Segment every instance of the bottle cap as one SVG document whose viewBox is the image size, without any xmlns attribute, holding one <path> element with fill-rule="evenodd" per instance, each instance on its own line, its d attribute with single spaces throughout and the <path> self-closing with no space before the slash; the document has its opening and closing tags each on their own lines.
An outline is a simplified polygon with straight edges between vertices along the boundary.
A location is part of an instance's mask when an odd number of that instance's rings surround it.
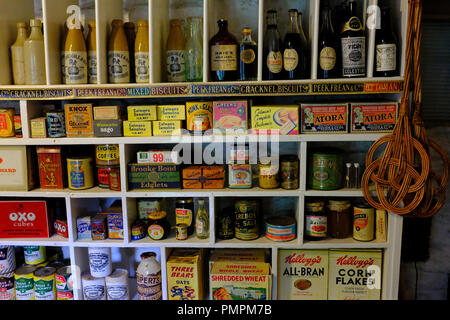
<svg viewBox="0 0 450 320">
<path fill-rule="evenodd" d="M 30 22 L 30 27 L 41 27 L 42 25 L 42 24 L 41 20 L 37 19 L 31 19 Z"/>
<path fill-rule="evenodd" d="M 119 19 L 114 19 L 112 22 L 112 26 L 115 27 L 122 27 L 123 25 L 123 21 Z"/>
<path fill-rule="evenodd" d="M 153 257 L 156 257 L 156 253 L 152 252 L 145 252 L 140 255 L 141 259 L 141 260 Z"/>
<path fill-rule="evenodd" d="M 26 28 L 27 26 L 28 25 L 24 22 L 19 22 L 16 24 L 17 28 Z"/>
<path fill-rule="evenodd" d="M 135 29 L 135 24 L 132 22 L 126 22 L 125 24 L 124 22 L 124 27 L 127 29 Z"/>
<path fill-rule="evenodd" d="M 245 27 L 242 29 L 242 33 L 245 35 L 247 35 L 251 34 L 251 28 Z"/>
<path fill-rule="evenodd" d="M 139 28 L 140 27 L 148 27 L 148 21 L 146 20 L 139 20 L 137 24 Z"/>
<path fill-rule="evenodd" d="M 179 19 L 171 19 L 170 21 L 170 25 L 173 26 L 180 26 L 181 24 L 181 20 Z"/>
<path fill-rule="evenodd" d="M 94 28 L 96 27 L 96 21 L 89 21 L 88 24 L 89 27 Z"/>
</svg>

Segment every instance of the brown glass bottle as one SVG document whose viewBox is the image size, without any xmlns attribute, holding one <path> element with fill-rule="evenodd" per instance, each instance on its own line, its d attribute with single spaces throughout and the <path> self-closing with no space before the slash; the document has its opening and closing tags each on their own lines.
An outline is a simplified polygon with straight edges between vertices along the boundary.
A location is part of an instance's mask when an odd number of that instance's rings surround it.
<svg viewBox="0 0 450 320">
<path fill-rule="evenodd" d="M 252 40 L 251 35 L 251 28 L 244 28 L 242 31 L 243 35 L 240 46 L 239 61 L 240 59 L 240 80 L 247 81 L 252 81 L 257 80 L 257 69 L 258 65 L 257 56 L 257 46 L 256 42 Z"/>
<path fill-rule="evenodd" d="M 302 39 L 298 25 L 298 11 L 295 9 L 289 9 L 289 25 L 288 30 L 285 36 L 283 46 L 284 47 L 283 54 L 283 60 L 284 78 L 289 80 L 298 79 L 302 79 L 306 78 L 307 62 L 306 55 L 307 57 L 306 51 L 307 49 L 305 43 Z"/>
<path fill-rule="evenodd" d="M 219 30 L 217 34 L 212 37 L 209 43 L 210 53 L 210 75 L 211 81 L 235 81 L 239 79 L 238 61 L 239 44 L 234 36 L 228 32 L 228 20 L 219 19 L 218 22 Z"/>
</svg>

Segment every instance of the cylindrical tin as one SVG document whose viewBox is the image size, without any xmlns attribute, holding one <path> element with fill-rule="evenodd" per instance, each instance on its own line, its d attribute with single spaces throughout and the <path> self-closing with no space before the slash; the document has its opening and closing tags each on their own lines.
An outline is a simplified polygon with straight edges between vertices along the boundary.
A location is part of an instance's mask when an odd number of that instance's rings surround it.
<svg viewBox="0 0 450 320">
<path fill-rule="evenodd" d="M 133 224 L 131 228 L 131 239 L 134 241 L 142 239 L 146 237 L 147 231 L 146 223 L 142 220 L 138 219 Z"/>
<path fill-rule="evenodd" d="M 291 190 L 294 189 L 298 189 L 299 185 L 299 161 L 298 156 L 292 155 L 281 156 L 281 178 L 280 176 L 281 182 L 281 188 Z"/>
<path fill-rule="evenodd" d="M 41 267 L 34 272 L 33 275 L 35 290 L 35 300 L 56 300 L 56 294 L 55 275 L 56 269 L 52 267 Z"/>
<path fill-rule="evenodd" d="M 97 172 L 97 176 L 98 186 L 101 188 L 108 188 L 109 190 L 110 182 L 110 173 L 113 167 L 114 166 L 104 165 L 97 165 L 96 168 Z"/>
<path fill-rule="evenodd" d="M 15 298 L 15 294 L 14 273 L 8 273 L 4 274 L 0 274 L 0 301 L 3 300 L 14 300 Z"/>
<path fill-rule="evenodd" d="M 25 263 L 31 265 L 37 265 L 42 263 L 46 261 L 47 258 L 46 253 L 46 248 L 43 246 L 25 246 L 23 247 L 24 251 L 24 255 Z"/>
<path fill-rule="evenodd" d="M 107 226 L 106 215 L 102 214 L 97 214 L 95 217 L 91 218 L 91 234 L 92 240 L 103 240 L 107 239 Z"/>
<path fill-rule="evenodd" d="M 144 220 L 148 219 L 148 215 L 153 212 L 155 211 L 159 211 L 161 210 L 160 201 L 159 199 L 142 199 L 138 200 L 138 207 L 139 219 L 144 219 Z"/>
<path fill-rule="evenodd" d="M 0 137 L 14 137 L 15 135 L 15 127 L 14 123 L 15 109 L 13 108 L 0 108 Z"/>
<path fill-rule="evenodd" d="M 72 273 L 71 266 L 64 266 L 56 270 L 57 271 L 55 275 L 56 287 L 57 300 L 73 300 L 73 286 Z"/>
<path fill-rule="evenodd" d="M 46 116 L 47 130 L 48 136 L 53 138 L 60 137 L 66 137 L 65 116 L 64 111 L 60 110 L 52 110 L 45 112 Z"/>
<path fill-rule="evenodd" d="M 115 269 L 113 273 L 105 278 L 107 296 L 107 300 L 130 300 L 129 294 L 128 273 L 127 269 Z"/>
<path fill-rule="evenodd" d="M 38 269 L 34 266 L 26 265 L 15 270 L 15 290 L 16 300 L 35 300 L 34 285 L 34 272 Z"/>
<path fill-rule="evenodd" d="M 375 209 L 368 204 L 364 202 L 354 205 L 353 212 L 353 239 L 360 241 L 372 241 L 374 238 L 375 216 Z"/>
<path fill-rule="evenodd" d="M 18 138 L 23 138 L 23 133 L 21 120 L 21 116 L 20 115 L 16 115 L 15 114 L 14 119 L 15 137 Z"/>
<path fill-rule="evenodd" d="M 0 246 L 0 274 L 9 273 L 14 271 L 16 267 L 15 251 L 14 246 Z"/>
<path fill-rule="evenodd" d="M 187 230 L 188 228 L 187 224 L 181 223 L 176 225 L 176 239 L 179 240 L 185 240 L 188 238 L 188 234 Z"/>
<path fill-rule="evenodd" d="M 93 172 L 92 159 L 91 157 L 75 157 L 73 158 L 67 158 L 68 182 L 69 188 L 75 190 L 81 190 L 91 188 L 94 186 Z"/>
<path fill-rule="evenodd" d="M 82 284 L 83 296 L 84 300 L 106 300 L 106 292 L 105 277 L 96 278 L 87 272 L 82 274 Z"/>
<path fill-rule="evenodd" d="M 343 187 L 343 161 L 342 152 L 339 150 L 330 148 L 326 150 L 320 150 L 312 152 L 311 163 L 309 173 L 309 184 L 312 189 L 321 190 L 335 190 Z"/>
<path fill-rule="evenodd" d="M 235 202 L 235 238 L 242 240 L 253 240 L 259 238 L 259 227 L 258 202 L 253 200 L 243 200 Z"/>
<path fill-rule="evenodd" d="M 118 166 L 114 168 L 113 167 L 109 174 L 109 189 L 113 191 L 121 191 L 120 172 L 120 167 Z"/>
<path fill-rule="evenodd" d="M 120 163 L 120 156 L 119 145 L 115 144 L 107 144 L 103 145 L 96 145 L 96 164 L 99 165 L 108 165 L 110 166 L 115 165 L 119 165 Z"/>
<path fill-rule="evenodd" d="M 266 237 L 271 240 L 276 241 L 288 241 L 292 240 L 296 238 L 296 221 L 293 217 L 287 216 L 278 216 L 276 217 L 271 217 L 266 219 L 265 232 Z"/>
<path fill-rule="evenodd" d="M 61 150 L 61 146 L 49 147 L 38 146 L 37 150 L 39 173 L 40 187 L 43 189 L 64 189 L 64 171 Z"/>
<path fill-rule="evenodd" d="M 88 252 L 89 258 L 90 272 L 93 277 L 105 277 L 111 274 L 112 270 L 111 253 L 111 248 L 95 247 L 89 247 Z"/>
</svg>

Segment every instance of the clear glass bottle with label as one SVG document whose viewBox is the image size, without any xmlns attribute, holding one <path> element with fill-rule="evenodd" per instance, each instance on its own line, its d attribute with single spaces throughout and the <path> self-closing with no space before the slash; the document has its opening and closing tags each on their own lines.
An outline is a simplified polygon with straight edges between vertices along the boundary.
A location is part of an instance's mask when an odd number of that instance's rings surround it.
<svg viewBox="0 0 450 320">
<path fill-rule="evenodd" d="M 135 24 L 132 22 L 127 22 L 125 23 L 124 24 L 124 28 L 127 39 L 128 49 L 129 47 L 130 68 L 130 80 L 131 84 L 136 82 L 135 75 L 135 40 L 136 36 L 135 29 Z"/>
<path fill-rule="evenodd" d="M 298 25 L 298 11 L 295 9 L 289 9 L 289 25 L 288 30 L 285 36 L 283 46 L 283 62 L 284 78 L 289 80 L 298 79 L 302 79 L 306 78 L 306 71 L 307 67 L 306 54 L 307 56 L 305 44 L 302 39 Z"/>
<path fill-rule="evenodd" d="M 37 19 L 31 19 L 30 21 L 31 33 L 27 39 L 24 43 L 24 58 L 25 80 L 25 85 L 42 85 L 46 84 L 46 72 L 45 55 L 44 38 L 42 32 L 42 24 L 41 20 Z"/>
<path fill-rule="evenodd" d="M 137 24 L 138 27 L 136 36 L 135 45 L 135 67 L 136 83 L 149 83 L 149 44 L 148 21 L 146 20 L 140 20 Z"/>
<path fill-rule="evenodd" d="M 62 78 L 64 84 L 87 84 L 88 80 L 87 52 L 86 45 L 82 30 L 80 21 L 74 20 L 68 24 L 68 30 L 64 46 L 64 58 Z"/>
<path fill-rule="evenodd" d="M 217 21 L 219 29 L 218 33 L 212 37 L 209 43 L 210 55 L 210 73 L 211 81 L 236 81 L 239 77 L 238 66 L 239 68 L 238 59 L 239 45 L 236 39 L 228 30 L 228 21 L 221 19 Z"/>
<path fill-rule="evenodd" d="M 318 50 L 319 54 L 318 60 L 317 77 L 320 79 L 325 79 L 336 78 L 340 75 L 338 73 L 339 71 L 337 54 L 339 51 L 339 45 L 337 37 L 334 32 L 331 19 L 331 10 L 329 6 L 324 6 L 322 13 L 322 24 L 321 29 L 319 35 L 319 46 Z"/>
<path fill-rule="evenodd" d="M 392 77 L 398 75 L 397 38 L 396 34 L 393 31 L 391 25 L 391 19 L 390 8 L 382 8 L 381 13 L 381 29 L 377 30 L 376 29 L 375 51 L 375 64 L 374 77 Z"/>
<path fill-rule="evenodd" d="M 24 43 L 27 37 L 27 24 L 24 22 L 19 22 L 16 24 L 17 28 L 17 36 L 16 40 L 12 46 L 11 44 L 11 57 L 12 63 L 13 83 L 16 85 L 21 85 L 25 84 L 24 53 Z"/>
<path fill-rule="evenodd" d="M 205 202 L 203 199 L 199 199 L 198 202 L 198 207 L 195 226 L 196 226 L 196 234 L 197 238 L 202 239 L 207 239 L 209 236 L 209 216 L 205 207 Z"/>
<path fill-rule="evenodd" d="M 268 10 L 267 13 L 267 28 L 264 37 L 264 41 L 263 80 L 278 80 L 282 79 L 283 60 L 282 51 L 282 41 L 278 30 L 277 23 L 277 10 Z"/>
<path fill-rule="evenodd" d="M 160 263 L 156 259 L 156 254 L 153 252 L 145 252 L 141 254 L 141 261 L 136 271 L 137 289 L 138 300 L 162 300 L 161 267 Z"/>
<path fill-rule="evenodd" d="M 188 17 L 188 38 L 186 43 L 185 54 L 186 81 L 191 82 L 199 82 L 203 81 L 203 51 L 202 38 L 200 32 L 200 28 L 202 20 L 200 17 Z"/>
<path fill-rule="evenodd" d="M 258 51 L 256 42 L 252 39 L 251 34 L 252 29 L 248 28 L 243 28 L 242 33 L 242 39 L 240 45 L 239 59 L 240 63 L 240 80 L 245 81 L 252 81 L 257 80 L 257 72 L 258 64 L 257 57 Z"/>
<path fill-rule="evenodd" d="M 166 55 L 167 77 L 168 82 L 184 82 L 186 78 L 185 75 L 185 39 L 181 27 L 181 21 L 178 19 L 172 19 L 170 22 L 170 31 L 169 36 L 167 42 L 166 51 Z"/>
<path fill-rule="evenodd" d="M 96 21 L 89 21 L 88 26 L 89 27 L 87 39 L 87 45 L 88 67 L 88 80 L 90 84 L 97 84 L 97 60 L 96 37 Z"/>
<path fill-rule="evenodd" d="M 108 75 L 110 83 L 130 83 L 130 58 L 126 34 L 125 34 L 123 21 L 119 19 L 112 20 L 112 31 L 110 37 L 108 48 Z"/>
</svg>

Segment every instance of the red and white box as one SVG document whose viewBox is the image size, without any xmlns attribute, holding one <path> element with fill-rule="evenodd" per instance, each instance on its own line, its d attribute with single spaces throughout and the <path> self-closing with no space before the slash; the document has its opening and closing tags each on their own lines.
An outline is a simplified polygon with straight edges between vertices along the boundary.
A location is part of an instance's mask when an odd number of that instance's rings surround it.
<svg viewBox="0 0 450 320">
<path fill-rule="evenodd" d="M 45 201 L 0 201 L 0 238 L 49 238 L 52 234 L 52 222 L 47 209 L 47 205 Z"/>
</svg>

